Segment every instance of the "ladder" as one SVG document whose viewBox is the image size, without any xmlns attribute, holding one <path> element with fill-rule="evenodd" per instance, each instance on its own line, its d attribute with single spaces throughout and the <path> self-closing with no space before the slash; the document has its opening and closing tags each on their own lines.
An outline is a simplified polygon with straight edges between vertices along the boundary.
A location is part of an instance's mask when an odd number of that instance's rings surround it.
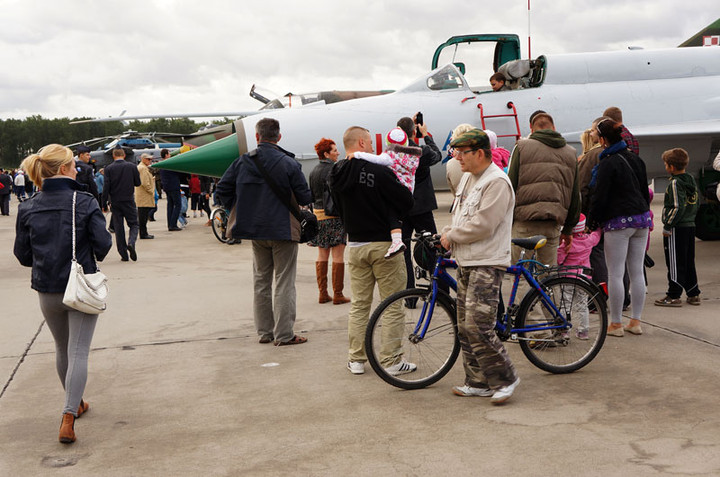
<svg viewBox="0 0 720 477">
<path fill-rule="evenodd" d="M 510 134 L 497 134 L 497 138 L 506 137 L 514 137 L 517 142 L 521 137 L 520 128 L 516 108 L 513 102 L 507 102 L 507 108 L 512 110 L 512 112 L 505 114 L 487 115 L 484 113 L 484 109 L 482 103 L 478 103 L 477 107 L 480 111 L 481 124 L 483 130 L 486 129 L 486 119 L 508 117 L 513 117 L 515 121 L 516 133 Z"/>
</svg>

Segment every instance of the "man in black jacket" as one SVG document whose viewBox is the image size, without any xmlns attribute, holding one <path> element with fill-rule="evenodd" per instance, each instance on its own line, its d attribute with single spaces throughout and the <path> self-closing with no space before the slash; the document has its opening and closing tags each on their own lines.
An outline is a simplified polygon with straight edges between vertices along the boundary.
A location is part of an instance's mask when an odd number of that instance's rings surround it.
<svg viewBox="0 0 720 477">
<path fill-rule="evenodd" d="M 165 190 L 167 199 L 167 225 L 169 231 L 178 231 L 182 230 L 178 225 L 178 221 L 181 208 L 180 174 L 174 171 L 164 169 L 160 169 L 160 177 L 163 190 Z M 170 152 L 166 149 L 161 149 L 161 159 L 164 160 L 170 158 Z"/>
<path fill-rule="evenodd" d="M 12 188 L 13 181 L 9 174 L 5 170 L 0 169 L 0 185 L 3 185 L 0 189 L 0 211 L 1 215 L 5 216 L 9 216 L 9 208 L 10 196 Z"/>
<path fill-rule="evenodd" d="M 414 203 L 412 208 L 402 221 L 402 239 L 406 246 L 404 254 L 407 277 L 406 289 L 415 287 L 414 272 L 410 244 L 413 231 L 425 231 L 437 233 L 437 229 L 432 211 L 438 208 L 430 172 L 430 167 L 442 160 L 442 154 L 430 135 L 428 135 L 426 124 L 415 124 L 415 120 L 408 117 L 402 117 L 397 124 L 408 136 L 410 146 L 418 146 L 418 142 L 421 138 L 425 140 L 425 145 L 421 146 L 422 152 L 416 172 L 415 188 L 413 193 Z M 417 138 L 416 131 L 418 129 L 421 136 Z"/>
<path fill-rule="evenodd" d="M 376 282 L 382 299 L 402 289 L 406 280 L 403 260 L 399 255 L 386 259 L 385 255 L 391 242 L 391 217 L 401 217 L 409 211 L 413 203 L 412 193 L 399 182 L 390 168 L 352 157 L 355 152 L 372 152 L 372 138 L 368 130 L 360 127 L 351 127 L 344 133 L 343 140 L 347 158 L 334 164 L 330 179 L 333 196 L 348 235 L 348 262 L 352 292 L 352 298 L 348 324 L 349 346 L 348 370 L 354 374 L 364 374 L 364 364 L 367 359 L 364 346 L 364 339 Z M 391 374 L 398 375 L 414 371 L 418 367 L 402 358 L 401 339 L 384 342 L 381 363 Z M 395 310 L 384 315 L 383 322 L 386 336 L 400 336 L 403 330 L 404 316 L 403 310 Z"/>
<path fill-rule="evenodd" d="M 130 163 L 125 161 L 125 152 L 120 146 L 113 150 L 113 163 L 105 167 L 105 180 L 102 198 L 102 208 L 104 212 L 108 212 L 108 201 L 112 210 L 112 225 L 115 232 L 116 245 L 122 261 L 128 261 L 128 253 L 131 260 L 137 261 L 135 246 L 139 230 L 138 214 L 134 198 L 135 187 L 140 186 L 141 182 L 137 167 Z M 124 221 L 126 221 L 130 230 L 127 244 L 125 237 Z"/>
<path fill-rule="evenodd" d="M 88 190 L 95 198 L 99 202 L 100 200 L 98 190 L 94 178 L 94 167 L 89 163 L 91 156 L 89 147 L 82 145 L 77 147 L 76 153 L 77 155 L 76 166 L 77 174 L 76 181 L 81 184 L 87 186 Z"/>
</svg>

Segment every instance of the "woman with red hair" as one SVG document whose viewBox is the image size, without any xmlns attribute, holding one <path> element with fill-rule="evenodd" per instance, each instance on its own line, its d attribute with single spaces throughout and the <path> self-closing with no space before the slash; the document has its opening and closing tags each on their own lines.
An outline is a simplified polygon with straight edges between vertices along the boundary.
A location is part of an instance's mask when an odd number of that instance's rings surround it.
<svg viewBox="0 0 720 477">
<path fill-rule="evenodd" d="M 335 142 L 329 139 L 323 138 L 314 146 L 320 161 L 309 176 L 309 185 L 312 193 L 314 212 L 318 219 L 319 231 L 315 239 L 307 243 L 312 246 L 318 247 L 318 258 L 316 262 L 316 273 L 319 292 L 319 303 L 325 303 L 332 301 L 334 305 L 347 303 L 351 300 L 343 295 L 344 281 L 344 251 L 346 243 L 346 234 L 340 217 L 325 215 L 325 208 L 324 197 L 325 185 L 333 165 L 337 161 L 339 154 Z M 332 253 L 332 278 L 333 298 L 328 293 L 328 262 Z"/>
</svg>

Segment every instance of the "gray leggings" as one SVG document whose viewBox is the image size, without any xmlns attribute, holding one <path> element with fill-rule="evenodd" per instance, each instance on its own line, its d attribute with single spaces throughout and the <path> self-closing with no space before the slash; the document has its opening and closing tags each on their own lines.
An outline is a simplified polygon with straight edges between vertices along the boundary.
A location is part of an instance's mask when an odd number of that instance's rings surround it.
<svg viewBox="0 0 720 477">
<path fill-rule="evenodd" d="M 649 229 L 628 228 L 619 230 L 604 232 L 604 245 L 605 257 L 608 273 L 608 297 L 611 319 L 612 323 L 621 323 L 624 294 L 623 277 L 626 263 L 631 285 L 630 289 L 632 308 L 631 317 L 640 321 L 644 305 L 646 289 L 643 271 L 644 256 L 648 237 Z"/>
<path fill-rule="evenodd" d="M 91 343 L 98 315 L 92 315 L 71 309 L 62 303 L 63 293 L 39 293 L 39 301 L 42 312 L 55 341 L 56 351 L 56 365 L 58 374 L 66 394 L 65 405 L 62 414 L 69 413 L 77 417 L 77 413 L 84 391 L 87 380 L 88 358 Z"/>
</svg>

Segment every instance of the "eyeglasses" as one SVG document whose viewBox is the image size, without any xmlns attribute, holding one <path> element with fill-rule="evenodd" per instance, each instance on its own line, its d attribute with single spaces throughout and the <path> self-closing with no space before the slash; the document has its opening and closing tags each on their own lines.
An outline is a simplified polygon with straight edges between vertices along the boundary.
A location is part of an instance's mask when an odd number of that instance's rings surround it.
<svg viewBox="0 0 720 477">
<path fill-rule="evenodd" d="M 459 157 L 463 155 L 464 154 L 471 152 L 475 152 L 479 150 L 480 149 L 472 149 L 462 150 L 454 149 L 454 153 L 455 157 Z"/>
</svg>

